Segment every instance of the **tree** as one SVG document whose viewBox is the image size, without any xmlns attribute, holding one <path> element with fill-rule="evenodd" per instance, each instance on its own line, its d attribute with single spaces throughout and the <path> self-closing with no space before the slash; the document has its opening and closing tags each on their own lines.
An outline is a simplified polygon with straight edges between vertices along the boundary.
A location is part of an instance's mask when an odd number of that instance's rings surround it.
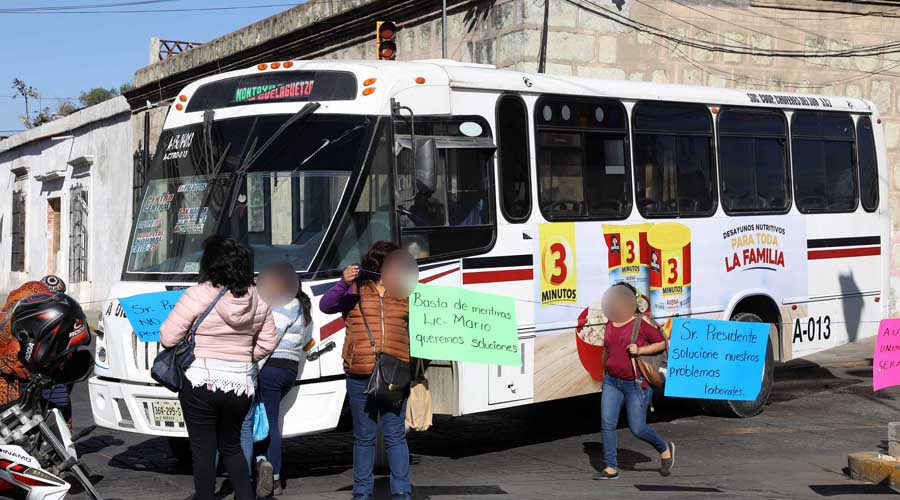
<svg viewBox="0 0 900 500">
<path fill-rule="evenodd" d="M 31 120 L 30 118 L 29 99 L 35 99 L 39 97 L 39 94 L 37 90 L 31 86 L 27 85 L 23 80 L 14 77 L 12 85 L 13 90 L 16 92 L 13 96 L 14 100 L 17 97 L 23 97 L 25 102 L 25 115 L 23 121 L 27 127 Z"/>
<path fill-rule="evenodd" d="M 100 87 L 96 87 L 81 93 L 79 97 L 79 100 L 84 107 L 92 106 L 113 98 L 119 96 L 119 90 L 112 88 L 107 89 Z"/>
</svg>

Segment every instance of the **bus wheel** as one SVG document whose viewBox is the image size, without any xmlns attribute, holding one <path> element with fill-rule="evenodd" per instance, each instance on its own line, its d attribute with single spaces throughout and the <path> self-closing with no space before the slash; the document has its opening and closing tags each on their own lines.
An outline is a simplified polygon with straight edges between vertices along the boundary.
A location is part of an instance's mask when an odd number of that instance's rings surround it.
<svg viewBox="0 0 900 500">
<path fill-rule="evenodd" d="M 771 339 L 767 339 L 765 361 L 759 394 L 755 400 L 744 401 L 732 400 L 706 400 L 704 405 L 708 412 L 717 415 L 736 418 L 748 418 L 761 413 L 771 393 L 773 387 L 774 367 L 774 357 Z M 758 315 L 751 313 L 739 312 L 732 317 L 732 321 L 764 323 Z"/>
<path fill-rule="evenodd" d="M 176 461 L 177 467 L 182 468 L 187 467 L 191 467 L 192 463 L 192 452 L 190 446 L 190 442 L 188 438 L 174 437 L 169 437 L 168 442 L 170 450 Z"/>
</svg>

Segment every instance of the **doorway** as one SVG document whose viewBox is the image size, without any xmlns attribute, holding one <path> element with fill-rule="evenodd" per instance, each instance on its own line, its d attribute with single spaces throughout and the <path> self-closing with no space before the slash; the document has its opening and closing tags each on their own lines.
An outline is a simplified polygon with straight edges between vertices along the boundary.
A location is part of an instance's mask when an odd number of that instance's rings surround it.
<svg viewBox="0 0 900 500">
<path fill-rule="evenodd" d="M 61 202 L 60 198 L 48 198 L 47 215 L 47 231 L 48 247 L 47 274 L 57 274 L 58 268 L 58 260 L 60 248 L 60 232 L 61 210 Z"/>
</svg>

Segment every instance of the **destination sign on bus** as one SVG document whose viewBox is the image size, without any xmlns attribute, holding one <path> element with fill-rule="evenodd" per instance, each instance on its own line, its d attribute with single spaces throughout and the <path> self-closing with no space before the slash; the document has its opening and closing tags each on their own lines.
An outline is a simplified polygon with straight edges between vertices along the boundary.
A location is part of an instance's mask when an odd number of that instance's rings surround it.
<svg viewBox="0 0 900 500">
<path fill-rule="evenodd" d="M 357 91 L 357 77 L 350 72 L 330 71 L 282 71 L 249 75 L 217 81 L 201 86 L 190 99 L 186 111 L 191 112 L 240 105 L 263 103 L 350 100 L 356 99 Z"/>
</svg>

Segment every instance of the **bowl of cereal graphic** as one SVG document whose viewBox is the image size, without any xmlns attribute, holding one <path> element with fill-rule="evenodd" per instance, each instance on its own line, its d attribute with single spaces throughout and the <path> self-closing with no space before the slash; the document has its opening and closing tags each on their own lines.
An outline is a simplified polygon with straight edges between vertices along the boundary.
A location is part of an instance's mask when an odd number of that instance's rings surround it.
<svg viewBox="0 0 900 500">
<path fill-rule="evenodd" d="M 603 379 L 604 368 L 603 364 L 604 338 L 606 325 L 608 321 L 601 308 L 600 301 L 585 309 L 579 316 L 576 331 L 576 342 L 578 354 L 581 363 L 592 378 L 599 381 Z"/>
</svg>

